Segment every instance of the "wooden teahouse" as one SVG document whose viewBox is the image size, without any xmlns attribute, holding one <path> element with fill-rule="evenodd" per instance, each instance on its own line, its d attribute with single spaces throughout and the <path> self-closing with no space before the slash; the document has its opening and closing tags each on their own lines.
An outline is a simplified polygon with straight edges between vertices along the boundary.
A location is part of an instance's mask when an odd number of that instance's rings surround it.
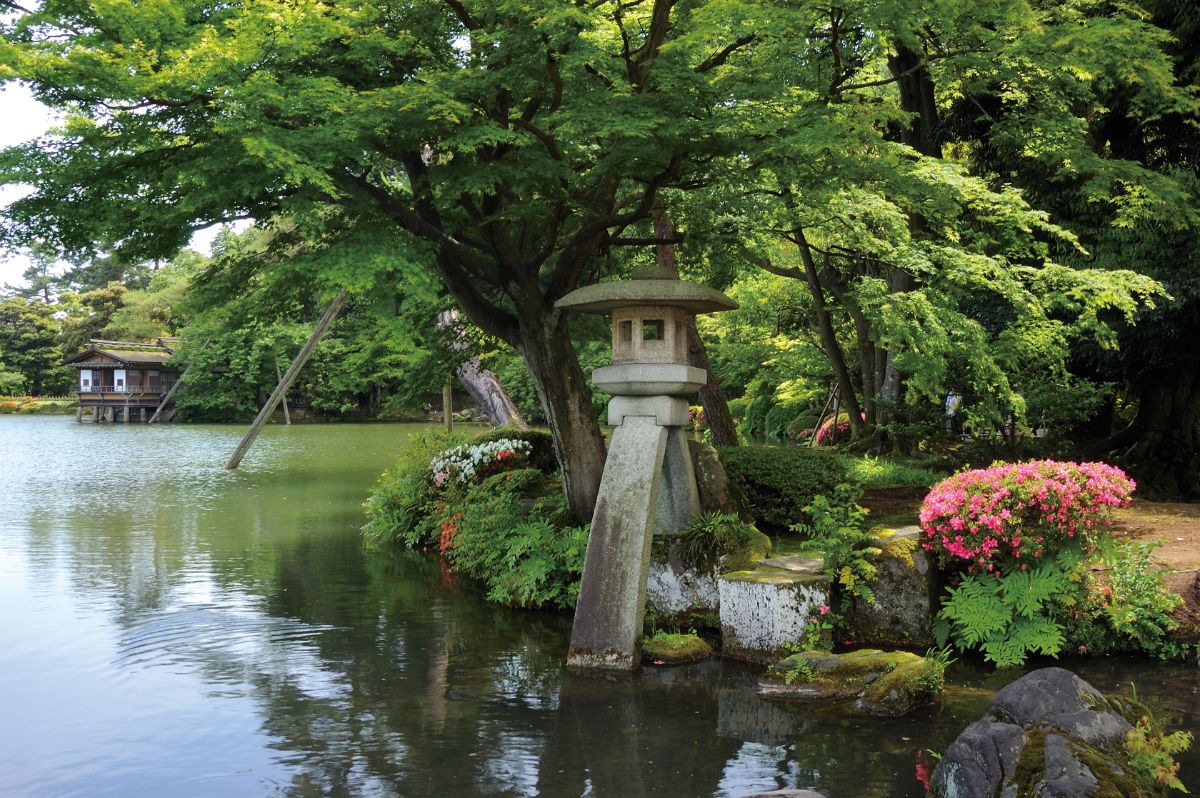
<svg viewBox="0 0 1200 798">
<path fill-rule="evenodd" d="M 168 421 L 174 416 L 173 389 L 180 376 L 179 368 L 166 365 L 178 344 L 178 339 L 161 338 L 152 343 L 91 340 L 88 348 L 63 362 L 77 370 L 76 392 L 78 396 L 77 420 L 81 421 L 87 407 L 93 420 L 148 421 L 161 406 L 159 420 Z"/>
</svg>

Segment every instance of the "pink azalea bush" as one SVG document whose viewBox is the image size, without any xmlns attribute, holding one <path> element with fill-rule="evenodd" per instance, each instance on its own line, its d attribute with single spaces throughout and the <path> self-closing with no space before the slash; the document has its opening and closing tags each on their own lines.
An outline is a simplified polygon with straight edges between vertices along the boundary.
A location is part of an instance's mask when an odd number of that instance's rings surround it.
<svg viewBox="0 0 1200 798">
<path fill-rule="evenodd" d="M 1043 556 L 1051 556 L 1068 547 L 1088 551 L 1111 521 L 1111 510 L 1129 506 L 1135 483 L 1118 468 L 1101 463 L 1076 463 L 1046 460 L 1001 465 L 959 473 L 933 486 L 920 510 L 920 522 L 924 535 L 923 548 L 934 553 L 944 570 L 973 573 L 1000 570 L 1004 572 L 1035 567 Z"/>
<path fill-rule="evenodd" d="M 817 446 L 831 446 L 843 443 L 850 439 L 850 422 L 848 414 L 843 412 L 825 419 L 815 433 L 816 437 L 815 442 Z"/>
</svg>

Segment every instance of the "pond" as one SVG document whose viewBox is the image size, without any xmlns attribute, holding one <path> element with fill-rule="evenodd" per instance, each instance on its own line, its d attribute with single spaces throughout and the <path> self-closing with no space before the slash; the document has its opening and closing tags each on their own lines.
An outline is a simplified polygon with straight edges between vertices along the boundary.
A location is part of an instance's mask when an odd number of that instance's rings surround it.
<svg viewBox="0 0 1200 798">
<path fill-rule="evenodd" d="M 840 797 L 921 796 L 914 768 L 924 749 L 940 750 L 987 705 L 993 691 L 1013 678 L 957 664 L 944 706 L 896 721 L 869 721 L 777 707 L 755 697 L 756 669 L 722 661 L 648 671 L 629 681 L 569 677 L 563 670 L 571 617 L 496 609 L 430 555 L 365 551 L 360 543 L 361 503 L 380 472 L 403 450 L 417 425 L 268 426 L 238 473 L 221 468 L 244 429 L 235 426 L 93 425 L 55 417 L 0 417 L 0 794 L 27 796 L 471 796 L 736 796 L 763 789 L 809 786 Z M 1200 696 L 1194 667 L 1078 660 L 1066 663 L 1104 690 L 1135 682 L 1139 694 L 1177 712 L 1185 728 L 1200 730 Z M 1200 785 L 1200 757 L 1186 760 L 1183 781 Z"/>
</svg>

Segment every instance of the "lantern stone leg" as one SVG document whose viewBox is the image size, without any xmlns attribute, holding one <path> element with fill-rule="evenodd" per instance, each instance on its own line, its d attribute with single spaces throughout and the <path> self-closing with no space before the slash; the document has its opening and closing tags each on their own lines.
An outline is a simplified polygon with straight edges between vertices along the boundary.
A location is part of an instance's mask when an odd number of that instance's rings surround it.
<svg viewBox="0 0 1200 798">
<path fill-rule="evenodd" d="M 657 524 L 659 494 L 663 490 L 661 475 L 669 430 L 657 424 L 654 417 L 631 416 L 614 430 L 590 532 L 567 664 L 575 667 L 630 670 L 638 666 L 652 538 Z"/>
</svg>

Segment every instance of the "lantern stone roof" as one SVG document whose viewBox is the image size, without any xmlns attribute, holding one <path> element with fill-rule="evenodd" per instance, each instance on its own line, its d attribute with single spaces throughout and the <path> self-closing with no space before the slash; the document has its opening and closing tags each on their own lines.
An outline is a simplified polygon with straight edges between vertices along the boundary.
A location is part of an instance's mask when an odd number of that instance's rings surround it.
<svg viewBox="0 0 1200 798">
<path fill-rule="evenodd" d="M 716 289 L 694 282 L 680 280 L 668 270 L 657 267 L 648 267 L 634 271 L 630 279 L 594 284 L 577 289 L 560 298 L 555 304 L 556 308 L 581 312 L 606 314 L 617 308 L 645 305 L 681 307 L 691 313 L 703 313 L 737 309 L 738 303 Z"/>
</svg>

